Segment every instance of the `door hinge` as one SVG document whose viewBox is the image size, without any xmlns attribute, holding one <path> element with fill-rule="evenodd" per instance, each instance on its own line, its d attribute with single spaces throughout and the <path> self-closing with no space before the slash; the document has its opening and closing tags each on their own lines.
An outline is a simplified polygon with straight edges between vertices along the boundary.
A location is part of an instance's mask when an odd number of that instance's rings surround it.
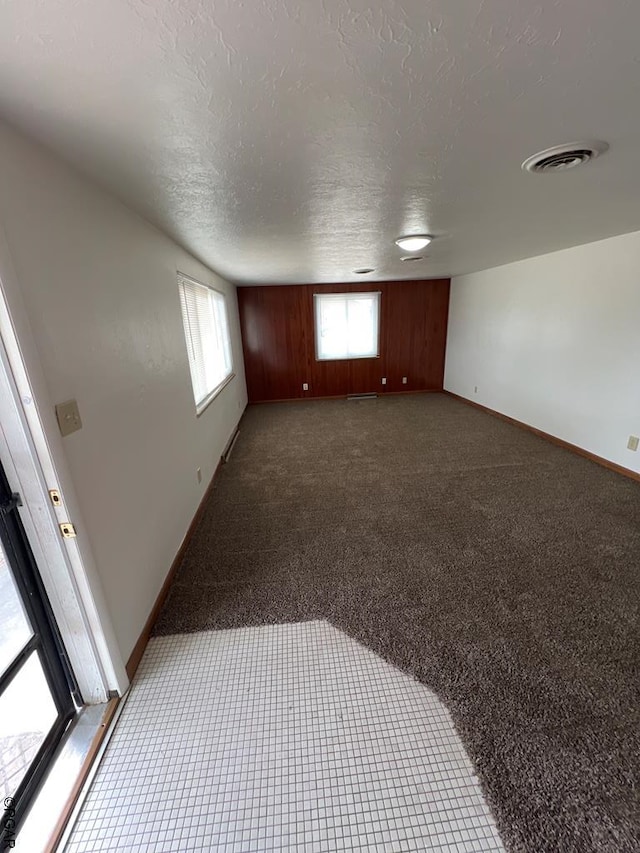
<svg viewBox="0 0 640 853">
<path fill-rule="evenodd" d="M 3 517 L 16 508 L 23 505 L 22 500 L 20 494 L 16 492 L 11 495 L 8 499 L 0 503 L 0 516 Z"/>
<path fill-rule="evenodd" d="M 76 532 L 75 528 L 73 524 L 69 522 L 63 522 L 58 525 L 64 538 L 76 538 Z"/>
</svg>

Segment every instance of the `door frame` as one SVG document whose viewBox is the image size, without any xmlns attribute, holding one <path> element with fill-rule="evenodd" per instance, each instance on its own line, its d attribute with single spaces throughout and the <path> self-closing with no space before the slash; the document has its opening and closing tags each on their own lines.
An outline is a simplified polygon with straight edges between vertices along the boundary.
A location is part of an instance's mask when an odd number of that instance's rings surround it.
<svg viewBox="0 0 640 853">
<path fill-rule="evenodd" d="M 84 703 L 97 704 L 125 693 L 129 683 L 121 653 L 117 643 L 72 480 L 69 473 L 62 443 L 28 316 L 3 230 L 0 225 L 0 454 L 10 486 L 21 495 L 23 504 L 18 511 Z M 78 533 L 78 538 L 62 539 L 59 524 L 71 520 Z M 49 491 L 56 490 L 60 496 L 59 504 L 53 507 Z"/>
<path fill-rule="evenodd" d="M 0 527 L 4 554 L 9 572 L 29 625 L 31 636 L 17 652 L 1 674 L 0 696 L 4 696 L 32 660 L 37 660 L 57 713 L 56 717 L 8 799 L 11 805 L 0 822 L 0 843 L 7 845 L 6 831 L 13 832 L 23 819 L 47 773 L 50 763 L 67 728 L 77 712 L 78 690 L 53 614 L 18 511 L 19 500 L 9 484 L 4 467 L 0 463 L 0 494 L 3 499 L 3 509 Z"/>
</svg>

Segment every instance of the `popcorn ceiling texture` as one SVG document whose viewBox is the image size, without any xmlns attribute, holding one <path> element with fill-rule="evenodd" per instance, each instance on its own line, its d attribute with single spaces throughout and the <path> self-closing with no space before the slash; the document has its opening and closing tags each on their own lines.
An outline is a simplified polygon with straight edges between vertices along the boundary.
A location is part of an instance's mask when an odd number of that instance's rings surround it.
<svg viewBox="0 0 640 853">
<path fill-rule="evenodd" d="M 334 401 L 248 407 L 230 463 L 224 465 L 156 627 L 158 635 L 325 618 L 437 692 L 448 708 L 478 772 L 506 848 L 513 853 L 627 853 L 638 850 L 640 834 L 640 697 L 639 693 L 640 485 L 519 429 L 443 395 L 429 394 L 358 402 Z"/>
<path fill-rule="evenodd" d="M 321 0 L 206 0 L 92 0 L 4 2 L 0 16 L 0 114 L 97 179 L 221 275 L 246 284 L 358 280 L 351 270 L 375 266 L 377 279 L 438 277 L 492 267 L 513 260 L 638 229 L 640 111 L 632 108 L 637 100 L 637 33 L 640 27 L 640 3 L 618 0 L 614 12 L 603 2 L 507 0 Z M 585 137 L 605 137 L 612 151 L 585 169 L 547 179 L 521 173 L 520 162 L 539 149 Z M 393 241 L 400 233 L 430 231 L 438 236 L 424 262 L 403 265 Z"/>
</svg>

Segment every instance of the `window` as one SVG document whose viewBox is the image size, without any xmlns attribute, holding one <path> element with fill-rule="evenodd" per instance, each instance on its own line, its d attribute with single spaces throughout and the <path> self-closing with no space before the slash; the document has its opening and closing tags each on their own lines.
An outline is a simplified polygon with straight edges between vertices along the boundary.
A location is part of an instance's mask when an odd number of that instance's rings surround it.
<svg viewBox="0 0 640 853">
<path fill-rule="evenodd" d="M 377 357 L 379 353 L 379 318 L 380 292 L 358 292 L 356 293 L 324 294 L 314 294 L 316 351 L 316 359 L 321 360 L 332 360 Z"/>
<path fill-rule="evenodd" d="M 228 320 L 224 294 L 179 274 L 178 279 L 181 305 L 194 397 L 198 414 L 203 411 L 216 394 L 233 376 L 233 370 Z"/>
</svg>

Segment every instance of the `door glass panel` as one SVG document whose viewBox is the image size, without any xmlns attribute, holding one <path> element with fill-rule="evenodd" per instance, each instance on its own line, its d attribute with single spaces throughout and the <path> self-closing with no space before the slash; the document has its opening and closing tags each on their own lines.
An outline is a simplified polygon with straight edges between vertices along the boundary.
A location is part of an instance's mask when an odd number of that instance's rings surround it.
<svg viewBox="0 0 640 853">
<path fill-rule="evenodd" d="M 14 796 L 30 765 L 56 720 L 58 712 L 52 697 L 37 653 L 33 652 L 0 697 L 0 797 Z"/>
<path fill-rule="evenodd" d="M 24 611 L 20 596 L 6 558 L 4 549 L 0 544 L 0 673 L 5 671 L 9 665 L 30 638 L 32 633 L 27 617 Z"/>
</svg>

